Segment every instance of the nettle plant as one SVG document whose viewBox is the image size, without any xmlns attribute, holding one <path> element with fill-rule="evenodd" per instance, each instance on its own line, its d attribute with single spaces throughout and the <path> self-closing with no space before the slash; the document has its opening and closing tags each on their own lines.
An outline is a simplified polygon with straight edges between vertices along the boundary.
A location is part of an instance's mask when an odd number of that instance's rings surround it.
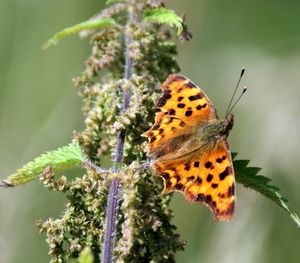
<svg viewBox="0 0 300 263">
<path fill-rule="evenodd" d="M 180 69 L 175 59 L 177 52 L 176 45 L 171 39 L 173 34 L 183 40 L 189 40 L 191 36 L 184 21 L 184 16 L 178 16 L 172 11 L 165 8 L 162 0 L 120 0 L 107 2 L 109 7 L 87 21 L 61 31 L 43 45 L 45 49 L 57 42 L 61 37 L 78 32 L 83 35 L 91 37 L 92 53 L 86 62 L 87 68 L 78 78 L 74 79 L 75 84 L 80 90 L 79 94 L 85 103 L 83 109 L 86 127 L 83 132 L 75 132 L 72 143 L 57 150 L 43 154 L 6 179 L 0 181 L 1 187 L 12 187 L 39 178 L 48 190 L 64 192 L 68 201 L 63 216 L 58 219 L 38 220 L 37 225 L 41 233 L 46 233 L 52 262 L 65 262 L 69 259 L 77 259 L 81 262 L 175 262 L 173 254 L 184 249 L 186 242 L 181 240 L 175 226 L 171 224 L 172 212 L 168 207 L 172 195 L 161 195 L 162 187 L 161 179 L 153 176 L 142 145 L 146 139 L 140 136 L 153 125 L 155 113 L 153 106 L 161 93 L 157 87 L 172 73 L 178 73 Z M 276 203 L 289 214 L 296 224 L 300 225 L 299 217 L 288 208 L 286 199 L 278 193 L 279 188 L 269 185 L 270 179 L 257 174 L 261 168 L 247 167 L 249 160 L 237 160 L 233 162 L 237 182 L 262 194 Z M 64 176 L 58 178 L 54 175 L 59 171 L 83 166 L 87 171 L 82 177 L 70 180 Z M 101 161 L 109 157 L 114 162 L 109 170 L 101 169 Z M 105 72 L 100 81 L 97 77 L 105 68 Z"/>
</svg>

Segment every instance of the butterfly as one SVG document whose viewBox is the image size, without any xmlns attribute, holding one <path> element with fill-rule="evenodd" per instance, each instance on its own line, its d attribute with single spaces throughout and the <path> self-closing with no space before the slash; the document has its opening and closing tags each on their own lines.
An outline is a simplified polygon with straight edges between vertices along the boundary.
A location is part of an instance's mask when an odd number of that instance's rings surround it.
<svg viewBox="0 0 300 263">
<path fill-rule="evenodd" d="M 146 148 L 147 156 L 155 160 L 151 164 L 156 174 L 164 179 L 164 186 L 163 195 L 175 191 L 182 192 L 190 203 L 196 202 L 204 204 L 211 210 L 216 221 L 225 220 L 229 221 L 232 217 L 234 212 L 236 196 L 235 193 L 235 181 L 234 172 L 230 149 L 227 140 L 228 135 L 233 126 L 234 118 L 232 114 L 224 119 L 219 119 L 215 107 L 202 90 L 186 77 L 178 74 L 171 74 L 161 86 L 163 93 L 162 97 L 158 99 L 157 104 L 153 107 L 161 110 L 156 113 L 155 125 L 141 136 L 149 138 Z"/>
</svg>

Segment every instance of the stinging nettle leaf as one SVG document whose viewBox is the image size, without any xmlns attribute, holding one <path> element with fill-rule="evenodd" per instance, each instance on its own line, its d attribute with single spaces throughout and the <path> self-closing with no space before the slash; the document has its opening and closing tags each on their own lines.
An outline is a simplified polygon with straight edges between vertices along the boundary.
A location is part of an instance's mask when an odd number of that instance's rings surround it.
<svg viewBox="0 0 300 263">
<path fill-rule="evenodd" d="M 47 167 L 51 167 L 51 172 L 57 172 L 59 171 L 77 167 L 82 165 L 84 158 L 83 154 L 78 144 L 68 144 L 70 145 L 57 149 L 59 150 L 48 152 L 43 154 L 32 162 L 30 162 L 25 165 L 14 174 L 10 176 L 5 180 L 0 180 L 0 186 L 5 187 L 15 186 L 21 184 L 23 184 L 37 178 L 40 174 L 44 172 Z"/>
<path fill-rule="evenodd" d="M 177 29 L 177 34 L 179 35 L 183 29 L 182 22 L 182 18 L 178 16 L 171 10 L 166 9 L 161 7 L 162 8 L 153 9 L 145 12 L 144 14 L 144 18 L 146 22 L 150 22 L 165 23 L 173 27 L 176 27 Z"/>
<path fill-rule="evenodd" d="M 90 20 L 83 22 L 71 27 L 66 28 L 59 32 L 55 34 L 52 38 L 47 41 L 42 45 L 42 49 L 46 49 L 50 46 L 55 44 L 58 42 L 60 38 L 85 30 L 94 29 L 101 29 L 110 27 L 116 24 L 115 20 L 111 18 L 103 18 L 99 19 Z"/>
<path fill-rule="evenodd" d="M 297 214 L 290 209 L 287 204 L 288 200 L 279 194 L 280 188 L 273 185 L 269 185 L 271 179 L 267 177 L 261 175 L 257 175 L 261 169 L 257 167 L 247 167 L 250 161 L 248 160 L 234 160 L 233 163 L 235 171 L 236 181 L 241 184 L 246 188 L 250 188 L 260 193 L 264 196 L 268 198 L 275 203 L 285 211 L 294 221 L 300 227 L 300 219 Z M 234 157 L 238 154 L 234 153 L 231 155 Z"/>
</svg>

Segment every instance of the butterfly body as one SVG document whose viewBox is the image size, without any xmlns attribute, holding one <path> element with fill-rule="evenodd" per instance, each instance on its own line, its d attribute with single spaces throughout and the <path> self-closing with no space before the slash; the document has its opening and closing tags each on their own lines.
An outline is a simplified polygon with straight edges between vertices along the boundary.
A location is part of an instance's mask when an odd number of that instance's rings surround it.
<svg viewBox="0 0 300 263">
<path fill-rule="evenodd" d="M 227 137 L 233 125 L 233 115 L 221 120 L 218 118 L 217 113 L 213 105 L 201 89 L 185 77 L 177 74 L 173 74 L 160 86 L 163 91 L 163 95 L 158 101 L 155 107 L 162 110 L 156 114 L 156 121 L 152 128 L 142 135 L 149 137 L 149 141 L 147 145 L 147 155 L 151 158 L 155 159 L 152 164 L 156 174 L 164 179 L 164 194 L 174 191 L 182 192 L 185 195 L 188 202 L 198 202 L 207 205 L 213 213 L 216 221 L 223 220 L 230 220 L 234 212 L 235 198 L 235 182 L 230 150 L 227 141 Z"/>
</svg>

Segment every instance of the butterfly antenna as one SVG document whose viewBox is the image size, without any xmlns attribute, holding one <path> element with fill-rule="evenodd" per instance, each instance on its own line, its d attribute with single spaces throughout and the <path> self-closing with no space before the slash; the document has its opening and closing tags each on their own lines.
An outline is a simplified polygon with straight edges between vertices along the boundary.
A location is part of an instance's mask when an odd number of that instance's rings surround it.
<svg viewBox="0 0 300 263">
<path fill-rule="evenodd" d="M 232 96 L 229 104 L 225 115 L 226 117 L 226 119 L 234 107 L 240 99 L 245 92 L 246 92 L 247 88 L 245 87 L 242 92 L 241 94 L 233 105 L 234 106 L 231 106 L 236 93 L 241 80 L 244 74 L 245 70 L 244 66 L 241 71 L 241 73 L 236 86 L 234 90 L 234 92 Z"/>
<path fill-rule="evenodd" d="M 236 101 L 233 105 L 228 112 L 228 115 L 225 116 L 227 117 L 231 112 L 232 110 L 240 99 L 245 92 L 246 92 L 247 88 L 248 87 L 244 87 L 242 92 Z"/>
</svg>

